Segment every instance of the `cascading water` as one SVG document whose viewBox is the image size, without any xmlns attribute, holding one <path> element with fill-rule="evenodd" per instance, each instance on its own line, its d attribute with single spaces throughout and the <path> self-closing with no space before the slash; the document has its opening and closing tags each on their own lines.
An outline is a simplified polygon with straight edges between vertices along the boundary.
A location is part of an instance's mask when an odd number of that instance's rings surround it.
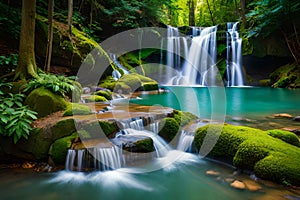
<svg viewBox="0 0 300 200">
<path fill-rule="evenodd" d="M 178 29 L 173 27 L 168 26 L 167 45 L 167 60 L 166 65 L 176 70 L 176 74 L 174 74 L 174 70 L 168 71 L 166 72 L 165 83 L 168 85 L 192 85 L 211 86 L 215 85 L 215 79 L 217 71 L 216 64 L 216 35 L 217 27 L 215 26 L 202 29 L 195 27 L 192 28 L 192 33 L 193 38 L 180 36 Z M 183 58 L 188 60 L 182 61 Z M 189 47 L 188 43 L 191 43 Z"/>
<path fill-rule="evenodd" d="M 234 23 L 229 22 L 231 23 L 227 23 L 227 86 L 244 86 L 244 79 L 242 69 L 242 40 L 239 36 L 238 27 L 238 22 Z"/>
<path fill-rule="evenodd" d="M 110 57 L 114 63 L 119 69 L 123 71 L 124 74 L 129 74 L 129 71 L 120 63 L 119 62 L 117 59 L 117 58 L 116 54 L 110 54 Z M 117 70 L 114 70 L 112 73 L 112 77 L 116 80 L 117 80 L 121 77 L 121 73 Z"/>
<path fill-rule="evenodd" d="M 178 150 L 186 152 L 191 152 L 192 150 L 192 144 L 194 139 L 194 135 L 190 133 L 183 130 L 182 131 L 178 142 L 177 149 Z"/>
</svg>

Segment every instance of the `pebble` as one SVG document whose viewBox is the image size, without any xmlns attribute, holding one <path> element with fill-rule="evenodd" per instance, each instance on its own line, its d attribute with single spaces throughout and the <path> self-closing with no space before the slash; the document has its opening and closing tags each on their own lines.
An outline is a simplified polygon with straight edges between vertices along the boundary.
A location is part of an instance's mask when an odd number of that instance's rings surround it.
<svg viewBox="0 0 300 200">
<path fill-rule="evenodd" d="M 218 176 L 221 174 L 219 172 L 212 170 L 208 170 L 207 172 L 206 170 L 206 175 L 213 176 Z"/>
<path fill-rule="evenodd" d="M 246 186 L 243 182 L 236 180 L 230 184 L 230 186 L 237 189 L 243 190 L 247 187 Z"/>
</svg>

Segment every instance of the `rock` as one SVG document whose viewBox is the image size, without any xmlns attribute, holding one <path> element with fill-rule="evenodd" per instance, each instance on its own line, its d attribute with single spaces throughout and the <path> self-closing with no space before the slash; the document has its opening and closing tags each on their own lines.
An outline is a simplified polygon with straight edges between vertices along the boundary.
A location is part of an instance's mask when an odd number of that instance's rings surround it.
<svg viewBox="0 0 300 200">
<path fill-rule="evenodd" d="M 167 117 L 162 120 L 159 125 L 159 130 L 160 130 L 158 134 L 160 136 L 165 140 L 168 142 L 170 142 L 177 134 L 179 130 L 179 125 L 177 121 L 173 118 L 171 118 Z"/>
<path fill-rule="evenodd" d="M 277 138 L 283 141 L 298 147 L 300 147 L 300 144 L 299 139 L 297 135 L 291 132 L 277 129 L 273 129 L 275 130 L 269 130 L 267 131 L 268 135 L 273 136 L 271 137 Z"/>
<path fill-rule="evenodd" d="M 275 114 L 270 117 L 274 118 L 293 118 L 293 116 L 287 113 L 278 113 L 280 114 Z"/>
<path fill-rule="evenodd" d="M 262 189 L 262 188 L 257 182 L 250 180 L 243 180 L 243 182 L 246 186 L 249 191 L 254 191 L 252 192 L 257 191 Z"/>
<path fill-rule="evenodd" d="M 219 172 L 212 170 L 208 170 L 207 172 L 206 170 L 206 175 L 213 176 L 220 176 L 220 172 Z"/>
<path fill-rule="evenodd" d="M 85 97 L 85 102 L 88 102 L 86 103 L 91 102 L 104 102 L 108 100 L 105 98 L 106 97 L 96 95 L 92 95 L 90 96 L 86 98 Z"/>
<path fill-rule="evenodd" d="M 143 136 L 135 136 L 125 135 L 121 135 L 117 138 L 113 139 L 114 143 L 115 143 L 118 145 L 122 145 L 123 149 L 127 151 L 132 152 L 144 153 L 153 152 L 154 150 L 153 140 L 151 138 Z"/>
<path fill-rule="evenodd" d="M 237 189 L 243 190 L 247 187 L 246 186 L 243 182 L 236 180 L 230 184 L 230 186 Z"/>
<path fill-rule="evenodd" d="M 92 90 L 88 87 L 84 87 L 82 88 L 83 94 L 89 94 L 91 91 Z"/>
<path fill-rule="evenodd" d="M 72 135 L 76 130 L 74 119 L 70 118 L 68 119 L 64 119 L 57 122 L 50 128 L 52 137 L 51 137 L 53 141 L 54 141 L 61 138 Z"/>
<path fill-rule="evenodd" d="M 300 122 L 300 116 L 297 116 L 293 118 L 293 122 L 294 121 Z"/>
<path fill-rule="evenodd" d="M 34 90 L 26 97 L 25 104 L 29 105 L 30 109 L 37 112 L 38 113 L 37 117 L 43 117 L 55 112 L 63 110 L 65 110 L 68 104 L 64 98 L 59 95 L 55 94 L 48 90 L 43 88 L 38 88 Z"/>
<path fill-rule="evenodd" d="M 300 127 L 296 127 L 298 126 L 294 127 L 286 127 L 282 128 L 282 130 L 289 131 L 294 133 L 298 135 L 300 135 Z"/>
<path fill-rule="evenodd" d="M 225 182 L 230 183 L 234 182 L 236 180 L 233 178 L 227 178 L 226 177 Z"/>
<path fill-rule="evenodd" d="M 90 107 L 88 106 L 76 103 L 72 103 L 68 105 L 63 115 L 64 116 L 82 115 L 87 115 L 92 114 L 92 111 Z"/>
<path fill-rule="evenodd" d="M 22 164 L 22 168 L 26 169 L 30 169 L 35 167 L 36 165 L 36 163 L 32 162 L 27 162 L 29 161 L 25 162 Z"/>
</svg>

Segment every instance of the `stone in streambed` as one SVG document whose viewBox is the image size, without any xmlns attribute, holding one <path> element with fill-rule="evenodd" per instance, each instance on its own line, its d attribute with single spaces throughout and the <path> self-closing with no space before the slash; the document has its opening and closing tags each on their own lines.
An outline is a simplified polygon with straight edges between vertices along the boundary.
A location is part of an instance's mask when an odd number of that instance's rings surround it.
<svg viewBox="0 0 300 200">
<path fill-rule="evenodd" d="M 293 118 L 293 122 L 294 121 L 300 122 L 300 116 L 297 116 Z"/>
<path fill-rule="evenodd" d="M 262 188 L 259 184 L 254 181 L 250 180 L 243 180 L 243 182 L 246 186 L 248 190 L 253 192 L 256 191 L 261 190 Z"/>
<path fill-rule="evenodd" d="M 269 117 L 274 118 L 289 118 L 289 119 L 293 118 L 293 116 L 287 113 L 279 113 L 277 114 L 272 115 Z"/>
<path fill-rule="evenodd" d="M 243 182 L 236 180 L 234 182 L 230 184 L 231 187 L 242 190 L 246 189 L 246 186 Z"/>
<path fill-rule="evenodd" d="M 219 176 L 220 174 L 221 173 L 213 170 L 208 170 L 207 172 L 206 170 L 206 175 L 213 176 Z"/>
</svg>

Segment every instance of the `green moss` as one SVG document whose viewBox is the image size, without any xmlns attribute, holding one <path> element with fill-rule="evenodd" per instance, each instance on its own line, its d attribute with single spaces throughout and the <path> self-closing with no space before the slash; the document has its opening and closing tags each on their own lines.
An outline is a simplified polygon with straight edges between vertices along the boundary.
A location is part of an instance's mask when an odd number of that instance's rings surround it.
<svg viewBox="0 0 300 200">
<path fill-rule="evenodd" d="M 190 123 L 191 121 L 196 120 L 199 118 L 193 114 L 189 112 L 185 112 L 176 110 L 173 111 L 174 114 L 174 118 L 180 126 L 184 126 Z"/>
<path fill-rule="evenodd" d="M 67 108 L 64 113 L 63 116 L 67 116 L 80 115 L 87 115 L 92 114 L 92 112 L 91 108 L 85 105 L 76 103 L 72 103 L 68 105 Z"/>
<path fill-rule="evenodd" d="M 113 138 L 115 133 L 118 131 L 117 125 L 113 122 L 103 121 L 99 121 L 99 124 L 103 131 L 106 136 L 110 138 Z"/>
<path fill-rule="evenodd" d="M 129 94 L 132 90 L 131 91 L 131 87 L 126 84 L 122 82 L 117 82 L 116 86 L 115 84 L 114 92 L 119 93 L 125 94 Z"/>
<path fill-rule="evenodd" d="M 107 77 L 103 80 L 100 81 L 99 86 L 99 87 L 106 88 L 112 91 L 114 90 L 116 85 L 116 81 L 114 80 L 112 76 L 109 76 Z"/>
<path fill-rule="evenodd" d="M 97 91 L 93 94 L 95 95 L 102 96 L 106 98 L 107 100 L 111 100 L 112 98 L 112 93 L 108 90 L 100 90 L 98 91 Z"/>
<path fill-rule="evenodd" d="M 38 160 L 42 160 L 47 161 L 48 153 L 50 147 L 53 142 L 52 138 L 49 135 L 45 134 L 45 132 L 43 128 L 35 128 L 30 131 L 30 136 L 29 134 L 28 140 L 23 139 L 18 142 L 17 144 L 17 148 L 23 150 L 21 151 L 27 152 L 33 154 L 36 159 Z"/>
<path fill-rule="evenodd" d="M 85 124 L 82 126 L 82 130 L 86 132 L 92 138 L 100 138 L 104 135 L 101 134 L 101 132 L 105 134 L 105 136 L 109 138 L 113 138 L 115 137 L 115 133 L 119 130 L 117 126 L 114 122 L 102 121 L 94 121 Z"/>
<path fill-rule="evenodd" d="M 96 95 L 93 95 L 88 97 L 84 100 L 87 102 L 101 102 L 108 101 L 105 97 Z"/>
<path fill-rule="evenodd" d="M 147 138 L 149 139 L 140 140 L 134 143 L 134 144 L 136 147 L 138 151 L 134 151 L 137 152 L 141 152 L 146 153 L 154 151 L 153 140 L 151 138 Z"/>
<path fill-rule="evenodd" d="M 270 83 L 270 79 L 261 79 L 263 80 L 259 80 L 260 87 L 261 86 L 270 86 L 271 84 Z"/>
<path fill-rule="evenodd" d="M 149 91 L 158 90 L 158 83 L 156 82 L 147 82 L 142 84 L 143 88 L 145 91 Z"/>
<path fill-rule="evenodd" d="M 27 96 L 25 102 L 30 108 L 38 113 L 38 117 L 43 117 L 57 111 L 65 110 L 68 104 L 69 103 L 65 101 L 65 99 L 58 95 L 53 93 L 50 91 L 46 89 L 42 88 L 38 88 L 34 90 Z"/>
<path fill-rule="evenodd" d="M 132 91 L 138 90 L 142 85 L 142 83 L 140 79 L 137 75 L 133 74 L 125 74 L 117 81 L 120 82 L 124 83 L 130 87 Z"/>
<path fill-rule="evenodd" d="M 281 139 L 281 140 L 293 145 L 296 146 L 300 147 L 300 144 L 299 139 L 297 135 L 291 132 L 277 129 L 273 129 L 275 130 L 268 130 L 268 135 L 269 135 L 275 138 Z"/>
<path fill-rule="evenodd" d="M 165 140 L 167 141 L 171 141 L 176 135 L 178 133 L 179 129 L 180 128 L 178 122 L 173 118 L 168 118 L 170 117 L 166 118 L 165 118 L 161 121 L 159 129 L 160 130 L 158 134 Z"/>
<path fill-rule="evenodd" d="M 51 127 L 52 139 L 55 140 L 68 136 L 69 136 L 76 131 L 76 129 L 74 119 L 70 118 L 71 119 L 64 119 L 59 121 Z"/>
<path fill-rule="evenodd" d="M 49 155 L 51 155 L 52 159 L 53 160 L 55 164 L 60 165 L 64 164 L 67 154 L 68 150 L 71 146 L 74 139 L 78 137 L 78 134 L 76 133 L 74 133 L 70 136 L 66 137 L 56 140 L 51 146 L 49 151 Z"/>
<path fill-rule="evenodd" d="M 195 136 L 195 145 L 199 150 L 204 140 L 205 136 L 209 135 L 210 137 L 219 138 L 216 144 L 208 155 L 220 159 L 229 158 L 237 168 L 254 170 L 256 175 L 262 178 L 281 183 L 289 183 L 300 186 L 300 175 L 299 171 L 300 155 L 300 150 L 299 148 L 276 138 L 270 137 L 268 132 L 257 129 L 240 126 L 224 125 L 220 135 L 219 131 L 222 125 L 208 125 L 197 129 Z"/>
<path fill-rule="evenodd" d="M 286 87 L 291 88 L 299 88 L 300 86 L 300 67 L 295 64 L 288 64 L 279 68 L 270 75 L 270 81 L 272 85 L 272 87 L 279 88 L 277 87 L 282 88 Z"/>
</svg>

